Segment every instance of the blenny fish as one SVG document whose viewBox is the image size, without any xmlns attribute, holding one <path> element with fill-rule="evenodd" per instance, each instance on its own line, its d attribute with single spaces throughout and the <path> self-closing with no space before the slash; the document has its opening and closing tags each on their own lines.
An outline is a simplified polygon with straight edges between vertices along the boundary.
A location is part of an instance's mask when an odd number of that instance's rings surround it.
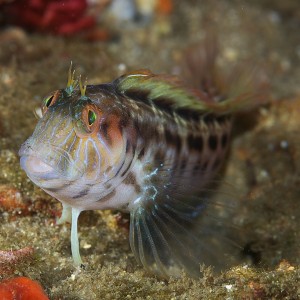
<svg viewBox="0 0 300 300">
<path fill-rule="evenodd" d="M 209 217 L 208 208 L 210 204 L 209 184 L 214 179 L 224 160 L 229 144 L 233 112 L 252 106 L 253 96 L 249 91 L 234 87 L 224 88 L 216 78 L 212 68 L 215 56 L 200 64 L 202 71 L 198 72 L 199 89 L 189 88 L 176 77 L 165 75 L 156 75 L 147 70 L 128 73 L 109 83 L 93 85 L 83 85 L 81 80 L 75 80 L 74 72 L 70 69 L 67 87 L 53 92 L 43 100 L 42 115 L 32 135 L 22 146 L 19 152 L 21 166 L 34 183 L 63 204 L 63 211 L 59 223 L 67 221 L 71 222 L 71 249 L 75 265 L 81 265 L 77 228 L 77 219 L 83 210 L 97 210 L 116 209 L 130 213 L 130 227 L 129 238 L 131 248 L 138 262 L 151 272 L 164 277 L 171 275 L 179 276 L 182 270 L 190 274 L 200 273 L 199 263 L 214 264 L 221 259 L 215 249 L 215 243 L 219 238 L 217 232 L 205 224 L 204 218 Z"/>
</svg>

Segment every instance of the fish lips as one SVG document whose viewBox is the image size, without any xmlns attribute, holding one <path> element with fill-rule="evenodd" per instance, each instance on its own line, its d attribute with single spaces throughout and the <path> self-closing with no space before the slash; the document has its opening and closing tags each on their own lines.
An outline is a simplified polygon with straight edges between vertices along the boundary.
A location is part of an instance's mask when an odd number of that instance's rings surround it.
<svg viewBox="0 0 300 300">
<path fill-rule="evenodd" d="M 27 174 L 31 179 L 48 180 L 55 179 L 59 179 L 59 173 L 52 167 L 48 164 L 47 164 L 37 157 L 35 156 L 28 155 L 24 155 L 20 157 L 20 163 L 21 167 Z"/>
<path fill-rule="evenodd" d="M 45 182 L 50 181 L 58 180 L 69 181 L 73 181 L 81 177 L 84 172 L 83 168 L 79 168 L 73 167 L 71 172 L 66 169 L 64 170 L 60 170 L 55 163 L 48 158 L 42 157 L 39 153 L 41 152 L 33 149 L 25 142 L 21 147 L 19 151 L 20 161 L 21 168 L 25 171 L 28 177 L 34 182 L 40 186 Z"/>
</svg>

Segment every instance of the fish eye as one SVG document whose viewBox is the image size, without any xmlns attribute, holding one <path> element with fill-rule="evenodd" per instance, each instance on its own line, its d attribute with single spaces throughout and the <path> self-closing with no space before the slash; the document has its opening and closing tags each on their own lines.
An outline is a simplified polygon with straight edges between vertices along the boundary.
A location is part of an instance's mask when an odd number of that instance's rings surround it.
<svg viewBox="0 0 300 300">
<path fill-rule="evenodd" d="M 45 99 L 44 102 L 46 107 L 48 108 L 51 104 L 53 100 L 54 96 L 55 95 L 51 95 Z"/>
<path fill-rule="evenodd" d="M 42 114 L 45 114 L 49 107 L 53 105 L 59 97 L 60 92 L 59 91 L 55 91 L 45 98 L 44 97 L 42 108 Z"/>
<path fill-rule="evenodd" d="M 91 110 L 89 110 L 88 113 L 88 125 L 91 126 L 95 123 L 97 116 L 95 112 Z"/>
<path fill-rule="evenodd" d="M 85 108 L 80 108 L 80 106 L 77 107 L 78 110 L 77 113 L 75 111 L 75 130 L 77 135 L 81 137 L 94 133 L 97 130 L 100 119 L 99 114 L 96 106 L 92 104 L 88 104 L 83 107 Z M 78 109 L 82 109 L 81 113 Z M 76 115 L 81 117 L 77 118 Z"/>
</svg>

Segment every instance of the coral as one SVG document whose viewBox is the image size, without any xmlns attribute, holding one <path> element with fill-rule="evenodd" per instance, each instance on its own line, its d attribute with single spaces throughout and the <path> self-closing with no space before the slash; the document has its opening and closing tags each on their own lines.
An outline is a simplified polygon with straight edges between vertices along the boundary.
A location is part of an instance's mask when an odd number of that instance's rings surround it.
<svg viewBox="0 0 300 300">
<path fill-rule="evenodd" d="M 2 281 L 0 284 L 0 297 L 1 299 L 10 300 L 20 299 L 25 300 L 29 300 L 33 299 L 38 300 L 48 300 L 49 298 L 47 297 L 39 283 L 28 278 L 24 277 L 16 277 L 18 278 L 14 278 Z"/>
<path fill-rule="evenodd" d="M 25 28 L 31 30 L 43 32 L 47 32 L 59 35 L 72 35 L 85 30 L 93 28 L 96 23 L 95 17 L 93 16 L 86 15 L 86 10 L 88 6 L 87 0 L 67 0 L 63 1 L 55 0 L 20 0 L 4 5 L 4 15 L 8 22 Z"/>
</svg>

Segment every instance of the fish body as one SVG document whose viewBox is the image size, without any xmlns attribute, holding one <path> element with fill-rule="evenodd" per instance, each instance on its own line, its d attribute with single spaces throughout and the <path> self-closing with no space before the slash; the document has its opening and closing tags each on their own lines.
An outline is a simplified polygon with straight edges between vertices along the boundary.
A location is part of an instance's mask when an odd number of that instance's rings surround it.
<svg viewBox="0 0 300 300">
<path fill-rule="evenodd" d="M 130 213 L 130 245 L 137 260 L 149 271 L 162 276 L 179 275 L 182 269 L 192 274 L 199 273 L 199 262 L 213 263 L 219 259 L 213 248 L 213 243 L 209 245 L 194 232 L 198 230 L 195 226 L 196 221 L 205 216 L 209 201 L 208 185 L 222 165 L 228 148 L 232 121 L 231 113 L 236 105 L 236 97 L 219 101 L 204 91 L 186 88 L 182 83 L 173 77 L 153 74 L 149 71 L 142 70 L 126 74 L 110 83 L 97 85 L 77 86 L 70 72 L 67 88 L 56 91 L 44 100 L 42 109 L 43 114 L 32 135 L 22 146 L 19 153 L 21 157 L 21 166 L 33 182 L 63 204 L 63 212 L 60 222 L 72 221 L 71 238 L 72 254 L 76 265 L 81 265 L 77 232 L 77 219 L 81 211 L 99 209 L 118 209 Z M 200 228 L 203 235 L 210 239 L 213 235 L 213 230 Z"/>
</svg>

